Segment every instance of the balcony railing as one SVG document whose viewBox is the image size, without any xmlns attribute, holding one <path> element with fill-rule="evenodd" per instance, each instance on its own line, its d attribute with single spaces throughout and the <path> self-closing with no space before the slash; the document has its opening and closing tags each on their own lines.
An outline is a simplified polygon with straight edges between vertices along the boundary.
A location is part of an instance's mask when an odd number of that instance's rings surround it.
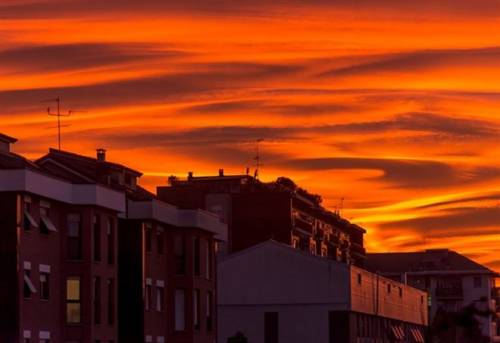
<svg viewBox="0 0 500 343">
<path fill-rule="evenodd" d="M 463 289 L 460 287 L 437 287 L 435 291 L 436 297 L 439 298 L 444 299 L 442 298 L 451 299 L 462 299 L 463 297 Z"/>
</svg>

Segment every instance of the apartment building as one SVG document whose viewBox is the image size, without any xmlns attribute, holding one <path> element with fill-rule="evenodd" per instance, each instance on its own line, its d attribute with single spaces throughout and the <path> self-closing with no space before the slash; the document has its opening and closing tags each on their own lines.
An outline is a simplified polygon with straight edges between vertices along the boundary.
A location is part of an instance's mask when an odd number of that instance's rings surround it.
<svg viewBox="0 0 500 343">
<path fill-rule="evenodd" d="M 428 292 L 429 296 L 428 301 L 431 325 L 439 312 L 450 313 L 457 313 L 467 306 L 473 305 L 485 315 L 476 316 L 480 323 L 482 336 L 488 337 L 488 341 L 499 341 L 496 316 L 494 314 L 497 310 L 495 291 L 495 277 L 500 276 L 493 271 L 454 251 L 446 249 L 433 249 L 420 252 L 396 253 L 380 253 L 368 254 L 366 266 L 370 270 Z M 450 338 L 451 342 L 460 341 L 459 335 L 457 338 Z M 480 342 L 480 336 L 476 340 Z"/>
<path fill-rule="evenodd" d="M 37 161 L 37 165 L 52 174 L 78 184 L 98 184 L 124 193 L 123 205 L 125 209 L 119 219 L 118 252 L 119 276 L 118 290 L 119 296 L 119 341 L 124 342 L 183 342 L 213 343 L 216 338 L 216 289 L 215 285 L 216 273 L 215 250 L 216 242 L 227 240 L 227 226 L 221 222 L 217 215 L 198 209 L 181 209 L 160 200 L 152 193 L 137 184 L 141 173 L 125 166 L 107 161 L 104 149 L 99 149 L 95 158 L 83 156 L 68 152 L 51 149 L 48 154 Z"/>
<path fill-rule="evenodd" d="M 427 328 L 427 294 L 423 291 L 345 263 L 323 258 L 293 248 L 289 245 L 270 240 L 227 256 L 219 262 L 218 279 L 219 342 L 224 343 L 239 332 L 251 342 L 274 343 L 301 343 L 305 342 L 326 343 L 393 342 L 424 342 Z"/>
<path fill-rule="evenodd" d="M 95 184 L 74 184 L 53 176 L 34 163 L 12 152 L 10 147 L 17 140 L 0 134 L 0 259 L 3 275 L 0 279 L 0 303 L 2 307 L 0 314 L 0 341 L 8 343 L 90 342 L 101 343 L 117 342 L 117 242 L 116 235 L 118 219 L 117 214 L 125 211 L 124 195 L 120 192 Z"/>
<path fill-rule="evenodd" d="M 228 226 L 228 246 L 220 249 L 228 253 L 238 252 L 256 244 L 272 239 L 289 245 L 300 250 L 350 264 L 363 265 L 366 254 L 363 239 L 365 230 L 343 218 L 337 213 L 328 210 L 322 206 L 320 196 L 310 193 L 294 184 L 290 179 L 282 177 L 273 182 L 265 183 L 249 175 L 224 175 L 224 171 L 220 170 L 218 176 L 207 176 L 195 177 L 191 172 L 185 180 L 174 177 L 169 178 L 169 186 L 158 187 L 157 192 L 160 199 L 183 208 L 202 208 L 218 214 Z"/>
</svg>

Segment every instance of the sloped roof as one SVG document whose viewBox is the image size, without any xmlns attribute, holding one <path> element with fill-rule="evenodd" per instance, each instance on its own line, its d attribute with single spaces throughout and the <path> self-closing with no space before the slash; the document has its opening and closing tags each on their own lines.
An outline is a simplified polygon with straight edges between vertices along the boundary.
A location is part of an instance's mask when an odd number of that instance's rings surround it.
<svg viewBox="0 0 500 343">
<path fill-rule="evenodd" d="M 0 152 L 0 169 L 22 169 L 39 170 L 38 166 L 31 161 L 19 155 L 15 154 L 11 152 Z"/>
<path fill-rule="evenodd" d="M 70 165 L 72 170 L 76 171 L 79 174 L 93 181 L 97 181 L 97 177 L 96 172 L 100 166 L 103 166 L 111 169 L 126 170 L 137 176 L 142 176 L 140 172 L 120 164 L 109 162 L 107 161 L 101 162 L 94 158 L 73 153 L 54 149 L 50 149 L 48 154 L 37 160 L 36 163 L 40 165 L 47 159 L 51 159 L 66 166 Z"/>
<path fill-rule="evenodd" d="M 4 134 L 0 133 L 0 141 L 8 143 L 13 143 L 17 142 L 17 139 L 13 137 L 8 136 Z"/>
<path fill-rule="evenodd" d="M 418 252 L 384 253 L 369 253 L 365 262 L 365 267 L 374 272 L 389 273 L 420 272 L 457 271 L 475 271 L 483 273 L 486 272 L 495 273 L 486 267 L 461 254 L 451 250 L 445 249 L 434 249 Z"/>
</svg>

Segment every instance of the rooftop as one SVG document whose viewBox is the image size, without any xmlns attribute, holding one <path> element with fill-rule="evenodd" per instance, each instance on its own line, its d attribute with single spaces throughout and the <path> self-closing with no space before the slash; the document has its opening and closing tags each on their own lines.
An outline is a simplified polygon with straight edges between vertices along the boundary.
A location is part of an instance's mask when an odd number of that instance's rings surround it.
<svg viewBox="0 0 500 343">
<path fill-rule="evenodd" d="M 453 271 L 457 272 L 462 271 L 470 272 L 475 271 L 482 273 L 489 273 L 496 274 L 495 272 L 465 256 L 454 251 L 446 249 L 432 249 L 419 252 L 380 253 L 371 253 L 367 254 L 367 259 L 365 263 L 365 267 L 373 272 L 390 273 L 421 272 Z"/>
</svg>

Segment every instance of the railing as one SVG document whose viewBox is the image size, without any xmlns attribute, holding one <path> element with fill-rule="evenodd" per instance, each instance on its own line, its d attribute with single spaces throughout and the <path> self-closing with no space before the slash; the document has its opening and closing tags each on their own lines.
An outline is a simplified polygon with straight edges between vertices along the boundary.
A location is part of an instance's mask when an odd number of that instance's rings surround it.
<svg viewBox="0 0 500 343">
<path fill-rule="evenodd" d="M 459 299 L 463 298 L 463 289 L 460 287 L 437 287 L 435 291 L 436 297 L 438 298 Z"/>
</svg>

